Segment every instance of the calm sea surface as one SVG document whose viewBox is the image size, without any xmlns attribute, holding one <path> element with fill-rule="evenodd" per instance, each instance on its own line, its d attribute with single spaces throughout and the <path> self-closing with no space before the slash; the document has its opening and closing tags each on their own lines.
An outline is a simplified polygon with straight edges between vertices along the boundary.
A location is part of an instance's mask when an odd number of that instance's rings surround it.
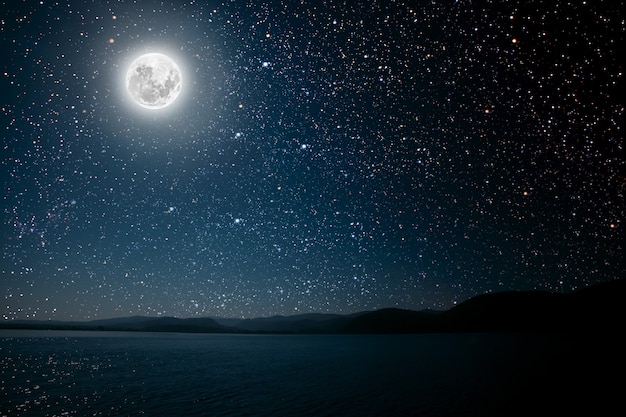
<svg viewBox="0 0 626 417">
<path fill-rule="evenodd" d="M 600 416 L 604 407 L 611 407 L 618 390 L 607 381 L 624 366 L 614 360 L 623 354 L 609 354 L 616 349 L 595 338 L 538 334 L 436 334 L 414 335 L 238 335 L 0 330 L 0 416 L 403 416 L 559 415 L 566 411 L 589 411 Z"/>
</svg>

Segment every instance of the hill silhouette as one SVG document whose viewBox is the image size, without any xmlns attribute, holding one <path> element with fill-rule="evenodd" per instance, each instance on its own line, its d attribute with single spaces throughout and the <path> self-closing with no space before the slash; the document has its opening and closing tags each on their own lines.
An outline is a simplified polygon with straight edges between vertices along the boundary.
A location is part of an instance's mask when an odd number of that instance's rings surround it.
<svg viewBox="0 0 626 417">
<path fill-rule="evenodd" d="M 336 333 L 351 320 L 355 317 L 366 313 L 358 313 L 350 315 L 326 314 L 313 313 L 288 316 L 278 316 L 236 320 L 231 319 L 227 320 L 219 319 L 215 319 L 218 323 L 249 332 L 274 333 Z"/>
<path fill-rule="evenodd" d="M 127 317 L 79 322 L 45 321 L 38 321 L 28 320 L 0 323 L 0 328 L 11 329 L 76 330 L 128 331 L 151 332 L 170 332 L 193 333 L 231 333 L 238 330 L 219 325 L 216 321 L 210 318 L 192 318 L 182 319 L 171 317 L 162 317 L 158 318 L 139 316 Z"/>
<path fill-rule="evenodd" d="M 550 331 L 605 330 L 617 329 L 620 325 L 623 313 L 622 304 L 626 295 L 626 280 L 617 280 L 595 285 L 569 294 L 556 294 L 540 291 L 514 291 L 486 294 L 474 297 L 446 311 L 435 313 L 429 313 L 395 309 L 385 309 L 364 314 L 350 321 L 341 331 L 348 333 L 402 333 L 435 332 Z"/>
<path fill-rule="evenodd" d="M 608 331 L 621 329 L 623 311 L 622 307 L 626 294 L 626 280 L 615 280 L 591 286 L 568 294 L 556 294 L 543 291 L 512 291 L 479 295 L 445 311 L 424 310 L 420 311 L 390 308 L 347 315 L 329 314 L 306 314 L 290 316 L 279 316 L 248 319 L 149 317 L 138 316 L 80 322 L 44 321 L 25 320 L 1 322 L 0 328 L 20 329 L 84 330 L 205 333 L 348 333 L 352 334 L 365 333 L 474 332 L 537 331 L 568 331 L 587 330 Z"/>
</svg>

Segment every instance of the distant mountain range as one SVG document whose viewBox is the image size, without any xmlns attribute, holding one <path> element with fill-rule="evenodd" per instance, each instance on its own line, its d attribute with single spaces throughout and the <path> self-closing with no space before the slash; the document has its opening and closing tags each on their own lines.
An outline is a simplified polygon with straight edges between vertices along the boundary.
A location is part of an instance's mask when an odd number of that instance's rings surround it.
<svg viewBox="0 0 626 417">
<path fill-rule="evenodd" d="M 517 291 L 494 293 L 476 296 L 446 311 L 436 311 L 428 310 L 416 311 L 391 308 L 346 315 L 330 314 L 308 314 L 247 319 L 203 318 L 144 317 L 139 316 L 81 322 L 21 320 L 0 322 L 0 329 L 28 329 L 118 331 L 205 333 L 327 333 L 331 334 L 461 332 L 546 331 L 610 330 L 617 331 L 622 329 L 626 291 L 626 280 L 621 279 L 596 285 L 568 294 L 556 294 L 538 291 Z"/>
</svg>

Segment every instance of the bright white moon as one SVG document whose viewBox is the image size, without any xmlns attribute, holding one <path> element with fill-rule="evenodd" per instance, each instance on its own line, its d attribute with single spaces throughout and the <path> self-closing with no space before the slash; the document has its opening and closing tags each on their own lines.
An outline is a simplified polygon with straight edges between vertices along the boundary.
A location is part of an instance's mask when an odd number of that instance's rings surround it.
<svg viewBox="0 0 626 417">
<path fill-rule="evenodd" d="M 126 87 L 129 94 L 136 103 L 145 108 L 155 110 L 164 108 L 173 103 L 181 92 L 182 84 L 182 75 L 180 69 L 172 59 L 165 55 L 158 53 L 149 53 L 139 57 L 132 62 L 126 74 Z"/>
</svg>

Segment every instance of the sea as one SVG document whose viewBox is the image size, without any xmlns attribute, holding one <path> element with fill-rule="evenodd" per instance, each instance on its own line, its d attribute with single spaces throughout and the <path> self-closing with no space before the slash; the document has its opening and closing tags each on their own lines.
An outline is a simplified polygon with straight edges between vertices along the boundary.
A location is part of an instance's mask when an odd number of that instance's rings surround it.
<svg viewBox="0 0 626 417">
<path fill-rule="evenodd" d="M 577 414 L 609 415 L 612 408 L 623 402 L 623 347 L 615 345 L 617 338 L 595 334 L 585 335 L 538 333 L 472 333 L 388 335 L 257 335 L 109 332 L 101 331 L 58 331 L 0 330 L 0 416 L 376 416 L 529 416 Z M 622 382 L 610 382 L 618 376 Z"/>
</svg>

